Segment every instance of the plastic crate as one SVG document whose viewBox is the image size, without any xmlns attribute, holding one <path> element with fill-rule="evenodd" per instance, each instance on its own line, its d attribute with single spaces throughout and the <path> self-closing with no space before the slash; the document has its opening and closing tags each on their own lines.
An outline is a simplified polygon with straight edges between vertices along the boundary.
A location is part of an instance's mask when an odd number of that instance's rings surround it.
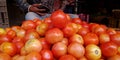
<svg viewBox="0 0 120 60">
<path fill-rule="evenodd" d="M 9 27 L 9 20 L 8 16 L 7 7 L 6 0 L 0 0 L 0 27 L 4 28 Z"/>
</svg>

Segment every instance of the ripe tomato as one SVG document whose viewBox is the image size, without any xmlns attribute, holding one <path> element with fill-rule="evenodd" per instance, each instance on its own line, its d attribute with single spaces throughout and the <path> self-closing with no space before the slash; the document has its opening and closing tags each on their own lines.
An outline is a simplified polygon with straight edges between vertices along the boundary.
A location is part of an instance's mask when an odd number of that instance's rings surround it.
<svg viewBox="0 0 120 60">
<path fill-rule="evenodd" d="M 80 24 L 82 23 L 82 20 L 79 18 L 73 18 L 72 21 L 73 23 Z"/>
<path fill-rule="evenodd" d="M 43 49 L 41 52 L 41 54 L 42 60 L 53 60 L 54 59 L 53 55 L 51 51 L 47 49 Z"/>
<path fill-rule="evenodd" d="M 110 57 L 106 60 L 120 60 L 120 55 L 115 55 Z"/>
<path fill-rule="evenodd" d="M 36 26 L 42 23 L 42 20 L 38 19 L 40 18 L 36 18 L 32 20 L 34 21 L 32 22 L 35 22 Z"/>
<path fill-rule="evenodd" d="M 40 40 L 42 45 L 42 49 L 50 49 L 51 45 L 47 42 L 45 38 L 44 37 L 39 39 Z"/>
<path fill-rule="evenodd" d="M 67 47 L 64 43 L 60 42 L 56 43 L 52 46 L 52 52 L 55 57 L 58 58 L 61 56 L 65 55 L 67 52 Z"/>
<path fill-rule="evenodd" d="M 79 29 L 78 34 L 82 35 L 83 36 L 87 34 L 89 32 L 90 32 L 88 28 L 83 27 Z"/>
<path fill-rule="evenodd" d="M 102 49 L 98 48 L 100 47 L 94 44 L 90 44 L 86 46 L 85 49 L 85 55 L 88 60 L 99 60 L 100 59 L 102 55 L 101 50 Z"/>
<path fill-rule="evenodd" d="M 0 36 L 0 44 L 2 44 L 4 42 L 11 42 L 13 40 L 7 35 L 4 35 Z"/>
<path fill-rule="evenodd" d="M 114 43 L 110 41 L 111 42 L 107 42 L 100 45 L 100 46 L 103 56 L 108 57 L 116 55 L 118 51 L 118 46 Z"/>
<path fill-rule="evenodd" d="M 42 60 L 41 54 L 37 52 L 33 52 L 29 53 L 27 56 L 26 54 L 25 60 Z"/>
<path fill-rule="evenodd" d="M 10 29 L 11 30 L 8 30 L 6 34 L 11 38 L 14 38 L 16 36 L 16 32 L 14 30 Z"/>
<path fill-rule="evenodd" d="M 110 36 L 111 41 L 115 43 L 119 46 L 120 46 L 120 33 L 115 33 L 117 34 L 114 34 Z"/>
<path fill-rule="evenodd" d="M 0 60 L 12 60 L 12 59 L 8 54 L 4 53 L 0 53 Z"/>
<path fill-rule="evenodd" d="M 25 57 L 27 56 L 21 55 L 16 55 L 12 57 L 12 60 L 25 60 Z"/>
<path fill-rule="evenodd" d="M 73 42 L 69 44 L 68 47 L 68 54 L 72 55 L 77 58 L 79 58 L 83 56 L 84 56 L 85 52 L 84 46 L 82 44 L 75 42 Z"/>
<path fill-rule="evenodd" d="M 77 34 L 75 34 L 69 38 L 69 43 L 73 42 L 77 42 L 83 45 L 84 43 L 84 41 L 81 35 Z"/>
<path fill-rule="evenodd" d="M 87 33 L 87 34 L 83 36 L 85 46 L 86 45 L 90 44 L 94 44 L 98 45 L 99 44 L 99 40 L 97 35 L 94 33 L 91 32 Z"/>
<path fill-rule="evenodd" d="M 68 55 L 64 55 L 59 58 L 59 60 L 77 60 L 74 56 L 67 54 Z"/>
<path fill-rule="evenodd" d="M 26 42 L 24 47 L 25 47 L 26 52 L 29 53 L 34 51 L 39 52 L 42 50 L 42 44 L 39 40 L 34 38 L 35 39 L 30 39 Z"/>
<path fill-rule="evenodd" d="M 51 17 L 51 23 L 52 23 L 54 27 L 60 28 L 64 28 L 69 21 L 66 14 L 61 10 L 58 10 L 52 13 L 50 19 Z"/>
<path fill-rule="evenodd" d="M 27 30 L 31 29 L 35 29 L 36 27 L 35 21 L 34 23 L 32 20 L 27 20 L 23 22 L 21 26 L 23 29 Z"/>
<path fill-rule="evenodd" d="M 105 31 L 110 35 L 112 35 L 118 33 L 114 30 L 116 29 L 110 28 L 109 28 Z"/>
<path fill-rule="evenodd" d="M 64 37 L 60 42 L 65 43 L 63 44 L 68 45 L 69 44 L 68 40 L 69 39 Z"/>
<path fill-rule="evenodd" d="M 79 60 L 86 60 L 88 59 L 84 56 L 82 57 L 80 57 Z"/>
<path fill-rule="evenodd" d="M 92 32 L 97 34 L 98 35 L 102 33 L 106 32 L 106 29 L 104 28 L 100 25 L 96 26 L 92 31 Z"/>
<path fill-rule="evenodd" d="M 34 30 L 36 29 L 30 29 L 32 30 L 28 30 L 25 35 L 23 39 L 24 41 L 25 42 L 30 39 L 36 38 L 40 38 L 39 34 L 37 34 L 39 33 Z"/>
<path fill-rule="evenodd" d="M 48 28 L 48 24 L 46 23 L 43 23 L 39 24 L 36 28 L 37 33 L 38 32 L 40 36 L 44 36 Z"/>
<path fill-rule="evenodd" d="M 48 43 L 53 44 L 62 40 L 63 38 L 63 32 L 58 28 L 54 28 L 52 29 L 51 29 L 47 31 L 46 30 L 45 38 Z"/>
<path fill-rule="evenodd" d="M 110 40 L 110 38 L 109 34 L 105 33 L 101 33 L 100 35 L 99 33 L 99 40 L 100 44 L 107 42 L 111 41 Z"/>
<path fill-rule="evenodd" d="M 73 23 L 71 23 L 71 22 L 67 24 L 65 28 L 63 28 L 63 32 L 65 36 L 65 37 L 69 37 L 77 33 L 79 29 L 77 24 Z"/>
<path fill-rule="evenodd" d="M 1 52 L 9 54 L 10 56 L 14 56 L 17 52 L 17 48 L 13 43 L 9 42 L 3 42 L 0 46 L 0 50 Z"/>
</svg>

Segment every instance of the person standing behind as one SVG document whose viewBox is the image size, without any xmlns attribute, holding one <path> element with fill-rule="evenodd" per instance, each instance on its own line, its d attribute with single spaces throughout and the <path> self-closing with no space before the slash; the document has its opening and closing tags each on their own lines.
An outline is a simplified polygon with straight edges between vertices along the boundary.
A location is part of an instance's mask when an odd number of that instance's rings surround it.
<svg viewBox="0 0 120 60">
<path fill-rule="evenodd" d="M 66 6 L 69 2 L 66 0 L 16 0 L 16 1 L 20 7 L 25 13 L 26 15 L 25 16 L 25 20 L 33 20 L 35 18 L 40 18 L 38 19 L 43 20 L 45 18 L 50 16 L 52 12 L 56 11 L 56 10 L 60 9 L 64 11 L 64 10 Z M 68 14 L 73 18 L 78 18 L 79 16 L 75 14 Z"/>
</svg>

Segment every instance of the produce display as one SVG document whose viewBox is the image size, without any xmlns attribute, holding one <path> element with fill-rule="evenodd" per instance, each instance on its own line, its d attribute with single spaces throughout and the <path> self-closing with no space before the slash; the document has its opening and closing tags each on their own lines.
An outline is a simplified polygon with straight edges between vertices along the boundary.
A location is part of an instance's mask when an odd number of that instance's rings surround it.
<svg viewBox="0 0 120 60">
<path fill-rule="evenodd" d="M 70 14 L 65 13 L 61 10 L 56 10 L 58 11 L 53 12 L 50 17 L 48 17 L 43 20 L 41 20 L 36 18 L 32 20 L 26 20 L 22 22 L 20 26 L 13 26 L 5 28 L 0 28 L 0 60 L 120 60 L 120 32 L 114 29 L 101 24 L 93 23 L 89 23 L 84 21 L 79 18 L 72 18 L 68 15 Z"/>
</svg>

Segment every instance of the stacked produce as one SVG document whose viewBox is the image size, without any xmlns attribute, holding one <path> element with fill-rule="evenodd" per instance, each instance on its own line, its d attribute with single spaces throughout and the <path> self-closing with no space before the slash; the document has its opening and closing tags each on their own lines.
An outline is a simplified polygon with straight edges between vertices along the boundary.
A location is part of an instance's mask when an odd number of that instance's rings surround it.
<svg viewBox="0 0 120 60">
<path fill-rule="evenodd" d="M 83 21 L 79 18 L 72 18 L 67 14 L 60 10 L 56 10 L 58 11 L 53 12 L 50 17 L 45 18 L 44 20 L 40 20 L 36 18 L 33 20 L 26 20 L 20 25 L 22 26 L 15 26 L 4 28 L 0 28 L 0 60 L 120 60 L 120 32 L 119 32 L 114 29 L 101 24 L 93 23 L 88 23 L 84 21 Z"/>
</svg>

